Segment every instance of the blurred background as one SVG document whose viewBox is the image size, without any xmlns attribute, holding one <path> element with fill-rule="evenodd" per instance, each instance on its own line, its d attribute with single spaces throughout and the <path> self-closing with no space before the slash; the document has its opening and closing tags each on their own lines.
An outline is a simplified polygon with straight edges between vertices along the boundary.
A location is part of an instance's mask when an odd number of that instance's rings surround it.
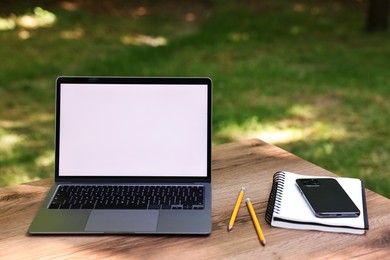
<svg viewBox="0 0 390 260">
<path fill-rule="evenodd" d="M 58 75 L 159 76 L 207 76 L 212 78 L 214 86 L 213 145 L 250 138 L 258 138 L 278 146 L 340 175 L 361 178 L 370 189 L 390 198 L 390 34 L 387 26 L 388 0 L 158 0 L 30 0 L 1 0 L 0 9 L 0 186 L 4 186 L 52 177 L 54 158 L 54 82 Z"/>
</svg>

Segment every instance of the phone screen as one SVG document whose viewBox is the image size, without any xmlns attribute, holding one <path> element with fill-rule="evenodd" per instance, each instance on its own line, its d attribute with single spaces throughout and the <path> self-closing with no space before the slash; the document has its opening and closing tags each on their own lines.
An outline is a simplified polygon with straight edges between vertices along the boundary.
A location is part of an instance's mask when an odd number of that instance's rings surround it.
<svg viewBox="0 0 390 260">
<path fill-rule="evenodd" d="M 308 178 L 306 179 L 297 179 L 296 182 L 298 187 L 315 215 L 316 216 L 322 218 L 353 217 L 357 217 L 360 215 L 360 211 L 336 179 L 330 178 Z"/>
</svg>

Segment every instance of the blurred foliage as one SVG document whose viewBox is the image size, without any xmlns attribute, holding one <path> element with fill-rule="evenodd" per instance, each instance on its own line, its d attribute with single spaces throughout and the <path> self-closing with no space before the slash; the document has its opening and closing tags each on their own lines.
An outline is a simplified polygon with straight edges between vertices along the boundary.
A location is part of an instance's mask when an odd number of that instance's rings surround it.
<svg viewBox="0 0 390 260">
<path fill-rule="evenodd" d="M 217 144 L 248 138 L 260 138 L 279 146 L 340 175 L 362 178 L 370 189 L 390 198 L 390 142 L 388 137 L 390 129 L 390 78 L 387 71 L 390 66 L 390 32 L 368 34 L 364 33 L 366 1 L 340 0 L 295 1 L 291 0 L 259 1 L 189 1 L 103 0 L 97 5 L 90 0 L 34 1 L 5 1 L 0 12 L 0 54 L 2 58 L 0 76 L 0 185 L 8 185 L 53 176 L 54 88 L 55 77 L 62 75 L 186 76 L 210 76 L 214 83 L 213 143 Z M 22 17 L 27 17 L 28 22 L 37 26 L 26 26 L 18 22 Z"/>
</svg>

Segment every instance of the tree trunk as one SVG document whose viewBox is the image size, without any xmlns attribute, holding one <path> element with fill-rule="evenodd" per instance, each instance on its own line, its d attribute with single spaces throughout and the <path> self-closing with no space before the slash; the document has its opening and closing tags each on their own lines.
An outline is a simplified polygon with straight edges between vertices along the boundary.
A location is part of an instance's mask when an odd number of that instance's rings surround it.
<svg viewBox="0 0 390 260">
<path fill-rule="evenodd" d="M 389 0 L 369 0 L 368 4 L 367 15 L 366 26 L 366 30 L 369 32 L 382 31 L 386 31 L 388 27 L 388 22 L 389 4 Z"/>
</svg>

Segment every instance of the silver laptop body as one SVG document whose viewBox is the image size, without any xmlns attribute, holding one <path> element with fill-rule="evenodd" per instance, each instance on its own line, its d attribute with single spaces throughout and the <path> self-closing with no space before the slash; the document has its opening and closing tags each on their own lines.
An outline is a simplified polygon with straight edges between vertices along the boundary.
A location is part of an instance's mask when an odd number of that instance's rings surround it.
<svg viewBox="0 0 390 260">
<path fill-rule="evenodd" d="M 29 234 L 208 234 L 211 230 L 211 159 L 212 83 L 209 78 L 76 77 L 59 77 L 56 82 L 55 182 L 48 193 L 28 230 Z M 81 192 L 71 194 L 57 202 L 59 191 L 68 190 L 71 185 L 73 190 L 104 190 L 114 188 L 119 199 L 111 204 L 110 208 L 98 207 L 98 202 L 91 202 L 91 195 Z M 158 189 L 159 198 L 152 202 L 144 202 L 143 207 L 135 209 L 126 205 L 131 203 L 129 196 L 125 197 L 122 193 L 129 186 L 133 189 Z M 186 206 L 175 198 L 168 202 L 167 196 L 187 187 L 199 189 L 202 194 L 202 201 L 195 199 L 200 204 Z M 157 200 L 163 200 L 160 194 L 164 195 L 165 205 L 155 205 Z M 113 204 L 123 204 L 118 209 Z M 159 187 L 170 190 L 161 192 Z M 76 196 L 79 202 L 72 202 Z M 108 203 L 108 199 L 101 203 Z"/>
</svg>

